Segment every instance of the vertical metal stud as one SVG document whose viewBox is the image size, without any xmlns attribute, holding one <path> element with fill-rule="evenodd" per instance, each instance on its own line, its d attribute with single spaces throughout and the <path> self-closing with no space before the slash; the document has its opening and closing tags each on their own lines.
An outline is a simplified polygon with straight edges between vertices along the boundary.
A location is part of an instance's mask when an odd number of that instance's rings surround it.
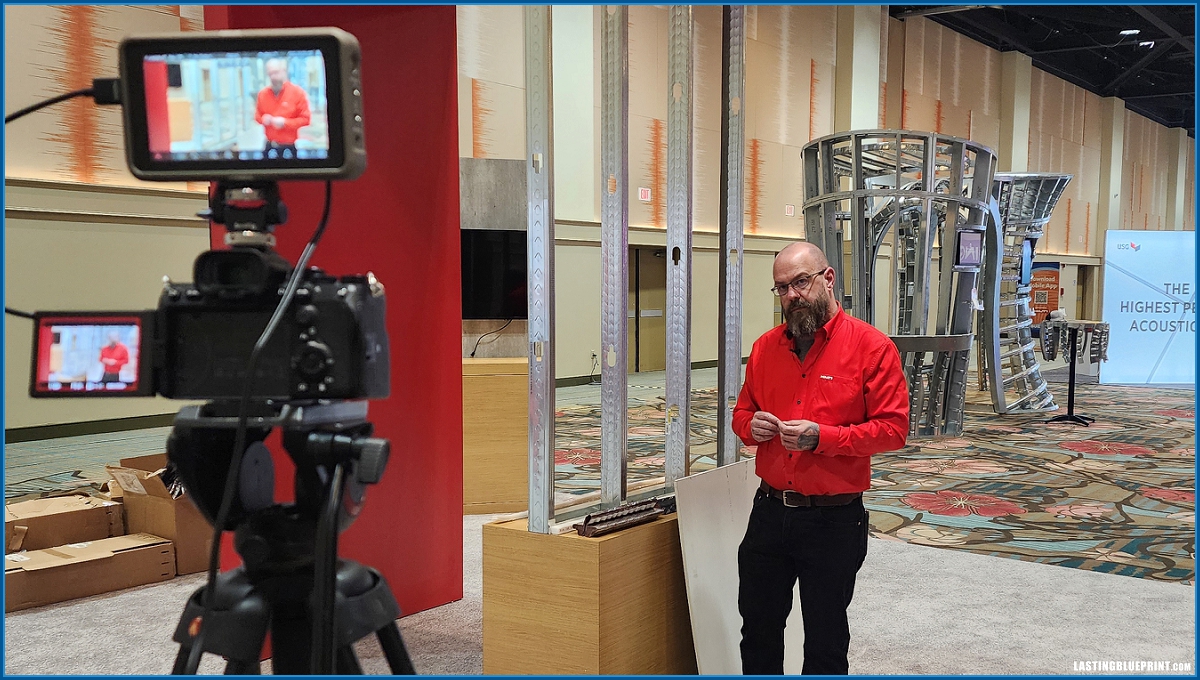
<svg viewBox="0 0 1200 680">
<path fill-rule="evenodd" d="M 689 447 L 691 370 L 690 333 L 692 246 L 692 160 L 693 9 L 689 6 L 670 6 L 669 11 L 667 121 L 667 176 L 666 183 L 667 232 L 666 385 L 666 432 L 665 477 L 668 490 L 674 489 L 674 481 L 686 475 Z"/>
<path fill-rule="evenodd" d="M 529 531 L 548 534 L 554 513 L 555 361 L 553 149 L 552 100 L 552 42 L 550 6 L 528 6 L 524 8 L 528 221 L 528 263 L 529 419 Z"/>
<path fill-rule="evenodd" d="M 628 33 L 628 7 L 607 5 L 602 8 L 601 103 L 601 243 L 602 277 L 601 306 L 601 402 L 602 406 L 601 463 L 601 507 L 607 509 L 620 505 L 626 494 L 627 402 L 628 213 L 628 111 L 629 106 Z"/>
<path fill-rule="evenodd" d="M 742 289 L 743 278 L 744 112 L 744 12 L 745 6 L 724 6 L 722 28 L 722 159 L 721 172 L 719 285 L 721 292 L 721 306 L 719 316 L 718 380 L 719 388 L 718 415 L 717 466 L 728 465 L 737 460 L 741 442 L 732 430 L 732 412 L 740 389 L 741 375 Z"/>
</svg>

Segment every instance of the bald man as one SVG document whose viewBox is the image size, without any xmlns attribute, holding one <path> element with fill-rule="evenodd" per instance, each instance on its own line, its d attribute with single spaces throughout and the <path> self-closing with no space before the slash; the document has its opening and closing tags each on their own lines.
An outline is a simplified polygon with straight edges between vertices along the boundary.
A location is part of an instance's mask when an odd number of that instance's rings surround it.
<svg viewBox="0 0 1200 680">
<path fill-rule="evenodd" d="M 785 321 L 756 340 L 746 366 L 746 378 L 733 414 L 733 430 L 747 446 L 757 446 L 756 473 L 762 480 L 739 552 L 739 609 L 743 619 L 741 653 L 744 674 L 783 674 L 784 630 L 793 602 L 793 589 L 798 579 L 804 630 L 804 674 L 847 674 L 850 636 L 846 612 L 852 597 L 856 575 L 867 554 L 868 519 L 861 496 L 870 486 L 870 455 L 904 447 L 909 427 L 909 396 L 897 349 L 884 333 L 844 312 L 833 296 L 835 274 L 821 249 L 802 241 L 783 248 L 774 261 L 773 276 Z"/>
<path fill-rule="evenodd" d="M 306 91 L 288 80 L 288 63 L 286 59 L 278 57 L 266 60 L 265 69 L 269 84 L 260 91 L 256 99 L 255 121 L 264 126 L 266 141 L 264 151 L 269 159 L 279 158 L 292 159 L 298 157 L 296 144 L 299 129 L 311 124 L 311 113 Z"/>
</svg>

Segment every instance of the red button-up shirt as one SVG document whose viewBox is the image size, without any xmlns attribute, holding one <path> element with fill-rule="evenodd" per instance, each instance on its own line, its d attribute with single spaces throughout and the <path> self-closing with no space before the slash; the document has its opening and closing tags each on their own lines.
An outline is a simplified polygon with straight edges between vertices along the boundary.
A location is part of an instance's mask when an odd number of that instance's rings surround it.
<svg viewBox="0 0 1200 680">
<path fill-rule="evenodd" d="M 257 95 L 255 121 L 263 125 L 263 116 L 267 114 L 285 118 L 283 128 L 277 128 L 272 125 L 264 125 L 265 135 L 268 140 L 280 144 L 295 144 L 299 128 L 309 125 L 312 119 L 307 95 L 302 88 L 291 82 L 285 82 L 277 96 L 269 86 L 262 89 Z"/>
<path fill-rule="evenodd" d="M 909 428 L 909 394 L 898 351 L 889 337 L 874 327 L 839 310 L 817 333 L 803 363 L 793 350 L 793 341 L 784 324 L 767 332 L 755 342 L 747 364 L 745 381 L 732 416 L 732 430 L 749 446 L 757 446 L 756 474 L 774 488 L 816 495 L 862 492 L 870 487 L 870 455 L 904 447 Z M 818 446 L 812 451 L 792 451 L 785 449 L 778 435 L 764 443 L 753 440 L 750 423 L 756 411 L 768 411 L 783 421 L 805 419 L 820 425 Z"/>
</svg>

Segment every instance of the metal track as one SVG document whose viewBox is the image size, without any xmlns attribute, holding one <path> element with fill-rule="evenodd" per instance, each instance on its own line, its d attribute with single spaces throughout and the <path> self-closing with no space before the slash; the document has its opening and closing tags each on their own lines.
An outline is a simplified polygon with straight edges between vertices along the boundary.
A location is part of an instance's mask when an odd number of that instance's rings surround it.
<svg viewBox="0 0 1200 680">
<path fill-rule="evenodd" d="M 617 507 L 626 496 L 627 400 L 628 226 L 628 119 L 629 97 L 628 42 L 628 7 L 602 6 L 601 105 L 601 250 L 602 272 L 601 311 L 601 403 L 602 407 L 601 462 L 601 508 Z"/>
<path fill-rule="evenodd" d="M 732 430 L 732 413 L 741 385 L 741 338 L 742 316 L 744 189 L 744 85 L 745 45 L 744 6 L 724 6 L 722 29 L 722 158 L 721 173 L 719 283 L 721 302 L 719 317 L 718 378 L 718 415 L 717 466 L 735 463 L 742 444 Z"/>
<path fill-rule="evenodd" d="M 528 279 L 529 451 L 529 531 L 548 534 L 554 514 L 555 361 L 553 149 L 552 100 L 552 59 L 551 8 L 547 6 L 528 6 L 524 8 L 525 30 L 525 68 L 528 214 Z"/>
<path fill-rule="evenodd" d="M 667 167 L 666 190 L 667 228 L 666 375 L 666 434 L 665 475 L 667 490 L 673 490 L 675 481 L 687 474 L 689 450 L 691 369 L 692 225 L 692 113 L 693 67 L 692 48 L 694 29 L 693 9 L 689 6 L 671 6 L 669 10 L 667 114 Z"/>
</svg>

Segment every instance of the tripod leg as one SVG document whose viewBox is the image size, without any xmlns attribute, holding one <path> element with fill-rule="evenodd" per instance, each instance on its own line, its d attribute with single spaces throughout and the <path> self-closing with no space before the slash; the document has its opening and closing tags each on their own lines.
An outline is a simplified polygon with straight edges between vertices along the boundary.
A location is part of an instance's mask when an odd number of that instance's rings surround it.
<svg viewBox="0 0 1200 680">
<path fill-rule="evenodd" d="M 230 675 L 257 675 L 261 674 L 260 662 L 256 661 L 252 662 L 248 662 L 233 660 L 228 660 L 223 674 Z"/>
<path fill-rule="evenodd" d="M 191 649 L 190 646 L 181 645 L 176 658 L 171 674 L 176 675 L 184 674 Z"/>
<path fill-rule="evenodd" d="M 337 649 L 335 655 L 336 672 L 340 675 L 360 675 L 364 674 L 363 670 L 353 649 L 350 645 L 346 645 Z"/>
<path fill-rule="evenodd" d="M 403 641 L 397 624 L 393 622 L 379 629 L 376 633 L 392 673 L 396 675 L 415 675 L 416 673 Z"/>
</svg>

